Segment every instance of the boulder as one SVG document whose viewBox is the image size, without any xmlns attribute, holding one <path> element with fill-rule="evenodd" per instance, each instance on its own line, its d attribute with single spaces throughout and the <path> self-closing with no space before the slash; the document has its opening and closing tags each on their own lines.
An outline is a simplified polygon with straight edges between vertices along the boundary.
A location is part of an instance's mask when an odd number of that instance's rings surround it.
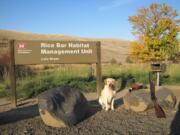
<svg viewBox="0 0 180 135">
<path fill-rule="evenodd" d="M 146 110 L 146 108 L 147 110 L 151 102 L 151 100 L 148 92 L 143 90 L 142 88 L 141 90 L 130 92 L 132 93 L 127 93 L 123 98 L 124 105 L 125 109 L 130 110 L 132 110 L 136 112 L 141 112 Z"/>
<path fill-rule="evenodd" d="M 61 87 L 57 88 L 51 89 L 42 93 L 38 96 L 38 103 L 40 115 L 44 123 L 49 126 L 56 127 L 65 127 L 74 125 L 81 121 L 81 120 L 85 118 L 85 116 L 89 109 L 88 103 L 86 99 L 83 94 L 79 91 L 75 89 L 73 89 L 69 87 Z"/>
<path fill-rule="evenodd" d="M 174 108 L 176 104 L 177 100 L 175 95 L 173 94 L 172 90 L 165 87 L 161 87 L 163 88 L 159 88 L 156 94 L 156 95 L 158 99 L 159 104 L 163 107 L 166 108 Z"/>
<path fill-rule="evenodd" d="M 150 92 L 149 90 L 141 89 L 141 90 L 130 92 L 132 93 L 128 93 L 123 97 L 124 107 L 125 109 L 130 110 L 137 112 L 142 112 L 148 109 L 153 108 L 153 102 L 151 100 L 150 96 Z M 176 98 L 175 96 L 170 89 L 164 87 L 157 90 L 156 91 L 156 95 L 159 105 L 166 108 L 174 108 L 176 103 Z"/>
</svg>

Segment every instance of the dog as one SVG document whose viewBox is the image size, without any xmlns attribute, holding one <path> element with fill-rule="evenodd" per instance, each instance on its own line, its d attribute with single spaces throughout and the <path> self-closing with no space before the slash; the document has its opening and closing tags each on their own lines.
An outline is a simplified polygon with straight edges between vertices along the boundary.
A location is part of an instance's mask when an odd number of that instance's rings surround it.
<svg viewBox="0 0 180 135">
<path fill-rule="evenodd" d="M 114 100 L 116 92 L 115 90 L 114 92 L 115 88 L 115 80 L 112 78 L 108 78 L 104 80 L 105 85 L 104 86 L 103 90 L 102 90 L 99 98 L 99 102 L 102 108 L 103 109 L 107 111 L 110 110 L 108 109 L 114 110 Z"/>
</svg>

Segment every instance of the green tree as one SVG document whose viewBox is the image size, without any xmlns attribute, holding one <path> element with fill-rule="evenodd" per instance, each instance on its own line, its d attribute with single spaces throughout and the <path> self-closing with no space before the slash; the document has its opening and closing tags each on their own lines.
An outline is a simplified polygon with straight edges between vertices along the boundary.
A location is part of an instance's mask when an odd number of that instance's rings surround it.
<svg viewBox="0 0 180 135">
<path fill-rule="evenodd" d="M 178 52 L 178 40 L 177 38 L 179 30 L 179 26 L 180 20 L 176 19 L 178 15 L 178 12 L 171 7 L 165 4 L 152 3 L 149 7 L 145 8 L 142 8 L 137 11 L 137 15 L 133 16 L 129 16 L 129 21 L 133 26 L 133 34 L 137 36 L 138 38 L 138 42 L 140 42 L 143 46 L 143 50 L 141 51 L 144 61 L 160 61 L 175 58 Z"/>
</svg>

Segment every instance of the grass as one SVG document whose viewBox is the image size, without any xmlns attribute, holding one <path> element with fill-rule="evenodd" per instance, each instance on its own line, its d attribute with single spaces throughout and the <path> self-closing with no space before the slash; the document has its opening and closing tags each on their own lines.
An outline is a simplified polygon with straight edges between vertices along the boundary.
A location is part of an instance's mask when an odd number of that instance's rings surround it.
<svg viewBox="0 0 180 135">
<path fill-rule="evenodd" d="M 60 65 L 58 66 L 48 68 L 47 66 L 44 70 L 36 70 L 30 71 L 29 67 L 27 72 L 21 67 L 19 72 L 17 72 L 17 92 L 18 98 L 30 98 L 36 96 L 40 93 L 44 91 L 55 87 L 64 86 L 68 86 L 79 89 L 80 90 L 85 92 L 89 92 L 96 91 L 95 69 L 94 65 L 92 69 L 90 65 Z M 148 73 L 150 70 L 150 66 L 146 64 L 129 64 L 125 65 L 111 64 L 103 64 L 102 67 L 102 75 L 103 79 L 110 77 L 115 78 L 117 81 L 117 87 L 119 88 L 123 80 L 125 84 L 124 86 L 128 86 L 132 83 L 135 82 L 139 82 L 143 83 L 148 84 Z M 166 72 L 161 74 L 161 80 L 160 80 L 162 85 L 179 85 L 180 83 L 180 65 L 169 65 L 167 66 L 167 70 Z M 10 90 L 9 91 L 10 87 L 9 76 L 7 75 L 4 80 L 0 84 L 0 97 L 3 97 L 8 95 Z"/>
<path fill-rule="evenodd" d="M 168 64 L 167 70 L 164 74 L 163 79 L 161 79 L 161 82 L 168 85 L 180 85 L 180 65 L 178 64 L 170 64 L 169 66 Z"/>
</svg>

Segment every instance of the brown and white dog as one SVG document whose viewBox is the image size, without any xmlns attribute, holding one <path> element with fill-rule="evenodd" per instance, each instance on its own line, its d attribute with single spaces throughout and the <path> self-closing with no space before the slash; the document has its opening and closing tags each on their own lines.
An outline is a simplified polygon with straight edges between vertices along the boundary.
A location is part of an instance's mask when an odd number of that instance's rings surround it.
<svg viewBox="0 0 180 135">
<path fill-rule="evenodd" d="M 104 80 L 105 86 L 104 84 L 104 88 L 101 92 L 101 94 L 99 98 L 99 102 L 102 107 L 103 110 L 104 108 L 107 112 L 109 109 L 114 110 L 114 99 L 116 92 L 115 90 L 114 92 L 115 88 L 115 80 L 112 78 L 108 78 Z"/>
</svg>

